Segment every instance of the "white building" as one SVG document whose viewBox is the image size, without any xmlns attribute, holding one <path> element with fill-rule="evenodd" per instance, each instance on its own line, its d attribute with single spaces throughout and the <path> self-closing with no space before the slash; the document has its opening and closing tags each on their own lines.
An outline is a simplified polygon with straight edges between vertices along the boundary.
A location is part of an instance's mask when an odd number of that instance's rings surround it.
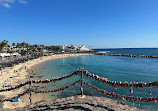
<svg viewBox="0 0 158 111">
<path fill-rule="evenodd" d="M 79 45 L 79 50 L 82 51 L 87 51 L 91 50 L 87 48 L 83 45 L 81 45 L 80 47 Z"/>
<path fill-rule="evenodd" d="M 28 51 L 26 50 L 28 49 L 24 47 L 18 48 L 15 46 L 11 46 L 9 47 L 7 46 L 3 48 L 3 51 L 6 52 L 9 50 L 11 50 L 13 52 L 20 52 L 22 50 Z"/>
<path fill-rule="evenodd" d="M 0 57 L 3 57 L 1 58 L 6 57 L 16 56 L 20 56 L 20 54 L 19 53 L 0 53 Z"/>
<path fill-rule="evenodd" d="M 67 45 L 61 45 L 63 46 L 59 46 L 59 49 L 63 51 L 68 51 Z"/>
<path fill-rule="evenodd" d="M 10 49 L 11 51 L 15 52 L 23 50 L 27 51 L 27 48 L 24 47 L 18 48 L 14 46 L 15 47 L 11 46 Z"/>
<path fill-rule="evenodd" d="M 10 53 L 0 53 L 0 57 L 10 57 Z"/>
<path fill-rule="evenodd" d="M 70 46 L 64 45 L 60 46 L 56 46 L 59 47 L 60 50 L 63 51 L 88 51 L 90 50 L 83 45 L 72 45 Z"/>
</svg>

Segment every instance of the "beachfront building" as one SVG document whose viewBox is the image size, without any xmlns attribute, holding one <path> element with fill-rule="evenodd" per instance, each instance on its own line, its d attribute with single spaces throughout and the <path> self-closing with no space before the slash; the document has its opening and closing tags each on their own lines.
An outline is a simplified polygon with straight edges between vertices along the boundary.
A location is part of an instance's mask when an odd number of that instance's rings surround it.
<svg viewBox="0 0 158 111">
<path fill-rule="evenodd" d="M 6 46 L 3 48 L 3 52 L 10 53 L 11 51 L 12 53 L 21 52 L 23 50 L 27 51 L 27 48 L 23 47 L 20 48 L 15 46 Z M 8 52 L 8 51 L 9 51 L 10 52 Z"/>
<path fill-rule="evenodd" d="M 18 53 L 0 53 L 0 57 L 7 57 L 16 56 L 20 56 L 20 54 Z"/>
<path fill-rule="evenodd" d="M 11 58 L 18 57 L 22 56 L 18 53 L 0 53 L 0 61 L 5 60 L 9 60 Z"/>
<path fill-rule="evenodd" d="M 0 53 L 0 57 L 10 57 L 10 53 Z"/>
<path fill-rule="evenodd" d="M 10 47 L 11 51 L 16 52 L 21 52 L 22 50 L 27 51 L 28 49 L 24 47 L 19 48 L 14 46 L 12 46 Z"/>
<path fill-rule="evenodd" d="M 56 46 L 60 49 L 58 50 L 65 51 L 69 51 L 68 46 L 66 45 L 62 45 L 60 46 Z"/>
<path fill-rule="evenodd" d="M 51 53 L 53 52 L 45 49 L 42 50 L 43 56 L 53 55 L 55 53 Z"/>
<path fill-rule="evenodd" d="M 83 45 L 79 45 L 78 47 L 79 51 L 88 51 L 91 50 L 87 48 Z"/>
<path fill-rule="evenodd" d="M 73 45 L 69 46 L 65 45 L 60 45 L 62 46 L 56 46 L 58 47 L 60 51 L 88 51 L 90 50 L 83 45 Z"/>
</svg>

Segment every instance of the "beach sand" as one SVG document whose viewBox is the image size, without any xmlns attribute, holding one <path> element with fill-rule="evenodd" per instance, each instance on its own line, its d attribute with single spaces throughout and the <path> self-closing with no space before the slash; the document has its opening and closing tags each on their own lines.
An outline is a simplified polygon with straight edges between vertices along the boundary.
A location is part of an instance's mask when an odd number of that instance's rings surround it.
<svg viewBox="0 0 158 111">
<path fill-rule="evenodd" d="M 87 53 L 79 53 L 77 54 L 59 54 L 50 56 L 46 56 L 36 59 L 28 61 L 24 63 L 20 63 L 19 65 L 16 65 L 10 68 L 7 68 L 3 69 L 1 74 L 0 75 L 0 89 L 3 89 L 3 86 L 10 85 L 12 86 L 17 85 L 23 82 L 24 82 L 29 79 L 29 74 L 30 76 L 33 72 L 31 70 L 32 67 L 38 64 L 52 59 L 56 59 L 60 58 L 69 57 L 85 55 L 91 55 Z M 10 108 L 8 109 L 13 109 L 19 107 L 23 107 L 30 104 L 29 101 L 29 94 L 25 94 L 27 95 L 22 96 L 18 102 L 3 102 L 0 106 L 3 105 L 3 109 Z M 4 92 L 0 92 L 0 95 L 5 97 L 6 98 L 10 98 L 15 96 L 23 92 L 30 87 L 27 85 L 24 87 L 22 87 L 16 90 L 17 89 L 10 91 Z M 32 103 L 34 103 L 43 100 L 47 100 L 48 96 L 45 95 L 47 94 L 36 94 L 32 93 Z"/>
</svg>

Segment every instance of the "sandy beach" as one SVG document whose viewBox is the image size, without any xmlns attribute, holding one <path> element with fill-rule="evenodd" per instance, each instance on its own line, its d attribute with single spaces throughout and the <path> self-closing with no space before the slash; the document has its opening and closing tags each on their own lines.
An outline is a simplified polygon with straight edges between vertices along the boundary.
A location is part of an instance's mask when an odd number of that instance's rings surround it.
<svg viewBox="0 0 158 111">
<path fill-rule="evenodd" d="M 79 53 L 77 54 L 60 54 L 49 56 L 42 57 L 37 59 L 31 60 L 24 63 L 20 63 L 19 65 L 16 65 L 10 68 L 6 68 L 1 71 L 0 74 L 0 89 L 2 89 L 7 88 L 4 86 L 12 86 L 17 85 L 23 82 L 24 82 L 30 78 L 27 77 L 33 73 L 31 70 L 32 67 L 38 64 L 49 60 L 61 58 L 68 57 L 78 56 L 85 55 L 90 55 L 86 53 Z M 13 109 L 19 107 L 25 107 L 23 106 L 29 105 L 29 95 L 27 94 L 23 96 L 22 96 L 18 102 L 3 102 L 3 109 L 10 108 L 8 109 Z M 5 97 L 6 98 L 10 98 L 15 96 L 21 93 L 27 89 L 28 89 L 28 84 L 27 86 L 20 88 L 16 90 L 4 92 L 0 92 L 0 95 Z M 44 94 L 34 94 L 33 92 L 32 97 L 32 103 L 34 103 L 40 101 L 44 99 L 46 100 L 47 98 L 48 97 Z"/>
</svg>

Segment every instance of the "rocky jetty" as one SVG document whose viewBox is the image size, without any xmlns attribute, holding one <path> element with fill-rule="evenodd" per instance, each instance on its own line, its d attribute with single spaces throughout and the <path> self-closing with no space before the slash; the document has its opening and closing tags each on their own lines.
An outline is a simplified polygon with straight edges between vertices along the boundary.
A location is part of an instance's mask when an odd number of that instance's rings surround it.
<svg viewBox="0 0 158 111">
<path fill-rule="evenodd" d="M 97 53 L 94 55 L 101 55 L 114 56 L 120 56 L 133 57 L 139 57 L 152 58 L 158 58 L 158 56 L 154 56 L 144 55 L 138 55 L 124 54 L 107 54 Z"/>
<path fill-rule="evenodd" d="M 74 96 L 65 98 L 59 99 L 53 102 L 49 102 L 43 101 L 38 102 L 30 106 L 26 106 L 23 108 L 19 108 L 10 110 L 5 109 L 4 111 L 53 111 L 51 110 L 58 111 L 64 110 L 67 111 L 147 111 L 145 110 L 136 108 L 132 106 L 126 105 L 125 103 L 114 100 L 107 98 L 103 97 L 93 96 L 83 95 L 83 97 L 82 98 L 79 94 L 78 96 Z"/>
</svg>

